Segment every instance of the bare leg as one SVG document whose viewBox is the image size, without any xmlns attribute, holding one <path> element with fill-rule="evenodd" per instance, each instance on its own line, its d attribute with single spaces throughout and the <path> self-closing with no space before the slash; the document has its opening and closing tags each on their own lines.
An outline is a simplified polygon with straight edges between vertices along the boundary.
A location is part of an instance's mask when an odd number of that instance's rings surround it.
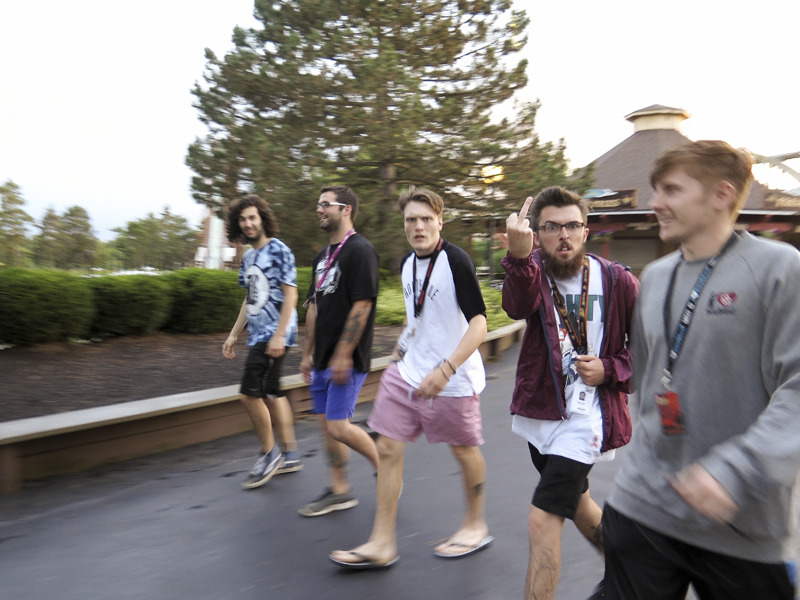
<svg viewBox="0 0 800 600">
<path fill-rule="evenodd" d="M 528 522 L 529 531 L 530 555 L 525 587 L 525 600 L 552 600 L 555 594 L 560 572 L 561 552 L 560 547 L 564 518 L 544 511 L 531 505 Z"/>
<path fill-rule="evenodd" d="M 358 562 L 364 560 L 370 560 L 380 564 L 386 563 L 397 556 L 396 525 L 397 505 L 403 478 L 403 455 L 406 443 L 380 436 L 377 445 L 379 459 L 377 489 L 377 504 L 372 533 L 367 542 L 349 551 L 334 551 L 330 557 L 343 562 Z"/>
<path fill-rule="evenodd" d="M 375 443 L 365 430 L 353 424 L 347 419 L 341 420 L 325 420 L 326 444 L 328 453 L 331 478 L 331 490 L 336 494 L 347 493 L 350 489 L 347 468 L 351 448 L 360 453 L 372 463 L 374 469 L 378 469 L 378 456 Z"/>
<path fill-rule="evenodd" d="M 242 395 L 241 400 L 253 424 L 256 433 L 261 445 L 262 453 L 268 453 L 275 445 L 275 438 L 272 429 L 272 425 L 269 411 L 266 405 L 262 399 L 246 395 Z"/>
<path fill-rule="evenodd" d="M 581 496 L 574 521 L 576 526 L 583 536 L 599 551 L 601 555 L 604 554 L 602 530 L 601 522 L 602 516 L 602 508 L 591 498 L 588 490 Z"/>
<path fill-rule="evenodd" d="M 297 446 L 294 428 L 293 412 L 287 396 L 280 396 L 268 401 L 267 404 L 271 417 L 275 427 L 275 432 L 284 452 L 288 450 L 296 450 Z"/>
<path fill-rule="evenodd" d="M 466 499 L 466 513 L 460 528 L 445 542 L 437 546 L 434 550 L 447 554 L 456 554 L 463 553 L 465 549 L 478 545 L 488 534 L 488 526 L 485 520 L 485 489 L 486 467 L 482 453 L 478 447 L 452 445 L 451 449 L 461 468 Z"/>
</svg>

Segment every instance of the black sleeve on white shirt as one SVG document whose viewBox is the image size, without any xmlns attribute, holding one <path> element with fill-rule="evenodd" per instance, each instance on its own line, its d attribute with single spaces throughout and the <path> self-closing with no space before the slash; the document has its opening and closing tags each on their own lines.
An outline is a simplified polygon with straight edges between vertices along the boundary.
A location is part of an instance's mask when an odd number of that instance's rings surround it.
<svg viewBox="0 0 800 600">
<path fill-rule="evenodd" d="M 454 281 L 458 305 L 468 322 L 477 315 L 486 315 L 486 309 L 474 265 L 468 254 L 460 248 L 446 241 L 443 250 L 447 256 Z"/>
</svg>

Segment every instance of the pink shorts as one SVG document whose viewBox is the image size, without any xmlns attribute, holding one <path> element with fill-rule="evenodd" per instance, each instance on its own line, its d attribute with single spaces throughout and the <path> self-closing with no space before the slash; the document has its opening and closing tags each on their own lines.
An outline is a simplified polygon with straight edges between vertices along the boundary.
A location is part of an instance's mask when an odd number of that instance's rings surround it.
<svg viewBox="0 0 800 600">
<path fill-rule="evenodd" d="M 433 399 L 417 397 L 415 388 L 406 383 L 400 375 L 397 364 L 392 364 L 382 375 L 373 408 L 367 423 L 376 432 L 398 441 L 413 442 L 423 431 L 430 443 L 445 443 L 458 446 L 479 446 L 485 442 L 481 434 L 482 424 L 478 394 L 464 397 L 437 396 Z"/>
</svg>

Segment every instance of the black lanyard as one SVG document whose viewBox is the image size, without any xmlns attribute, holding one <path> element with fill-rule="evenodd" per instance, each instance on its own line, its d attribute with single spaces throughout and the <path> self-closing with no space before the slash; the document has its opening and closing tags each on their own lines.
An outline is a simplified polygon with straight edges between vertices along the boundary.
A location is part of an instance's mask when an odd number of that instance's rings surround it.
<svg viewBox="0 0 800 600">
<path fill-rule="evenodd" d="M 414 297 L 414 314 L 417 319 L 421 313 L 434 264 L 440 252 L 443 245 L 443 239 L 440 237 L 439 241 L 434 251 L 430 257 L 430 261 L 427 270 L 420 292 L 419 296 L 417 296 L 416 288 L 417 282 L 417 255 L 414 256 L 412 276 L 412 286 Z"/>
<path fill-rule="evenodd" d="M 581 291 L 577 323 L 575 323 L 571 315 L 568 314 L 563 296 L 561 294 L 554 279 L 549 279 L 553 296 L 553 301 L 564 326 L 569 336 L 573 346 L 578 354 L 586 354 L 588 347 L 587 325 L 588 303 L 589 275 L 589 262 L 588 257 L 584 257 L 583 271 Z"/>
<path fill-rule="evenodd" d="M 672 371 L 681 351 L 700 296 L 714 269 L 724 254 L 733 244 L 738 237 L 734 232 L 720 253 L 708 259 L 693 288 L 682 312 L 681 317 L 674 333 L 667 357 L 667 366 L 664 370 L 661 382 L 666 390 L 671 390 Z M 672 273 L 664 304 L 663 314 L 665 335 L 665 340 L 669 338 L 669 319 L 671 315 L 671 301 L 678 270 L 681 264 L 682 260 L 676 264 Z"/>
</svg>

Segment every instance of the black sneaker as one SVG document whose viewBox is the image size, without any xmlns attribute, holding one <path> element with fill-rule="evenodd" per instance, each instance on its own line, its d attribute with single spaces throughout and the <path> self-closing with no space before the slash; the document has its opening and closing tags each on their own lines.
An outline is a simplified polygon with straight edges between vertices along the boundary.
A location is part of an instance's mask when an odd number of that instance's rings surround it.
<svg viewBox="0 0 800 600">
<path fill-rule="evenodd" d="M 276 475 L 295 472 L 299 471 L 303 469 L 303 464 L 299 458 L 299 454 L 297 450 L 287 450 L 284 454 L 284 459 L 283 463 L 275 472 Z"/>
<path fill-rule="evenodd" d="M 299 514 L 308 517 L 322 516 L 331 512 L 353 508 L 358 504 L 358 500 L 349 492 L 342 494 L 335 494 L 327 487 L 326 491 L 317 499 L 298 510 Z"/>
<path fill-rule="evenodd" d="M 284 462 L 284 457 L 277 444 L 271 451 L 260 456 L 251 470 L 247 479 L 242 483 L 242 487 L 246 489 L 253 489 L 261 486 L 268 482 Z"/>
</svg>

